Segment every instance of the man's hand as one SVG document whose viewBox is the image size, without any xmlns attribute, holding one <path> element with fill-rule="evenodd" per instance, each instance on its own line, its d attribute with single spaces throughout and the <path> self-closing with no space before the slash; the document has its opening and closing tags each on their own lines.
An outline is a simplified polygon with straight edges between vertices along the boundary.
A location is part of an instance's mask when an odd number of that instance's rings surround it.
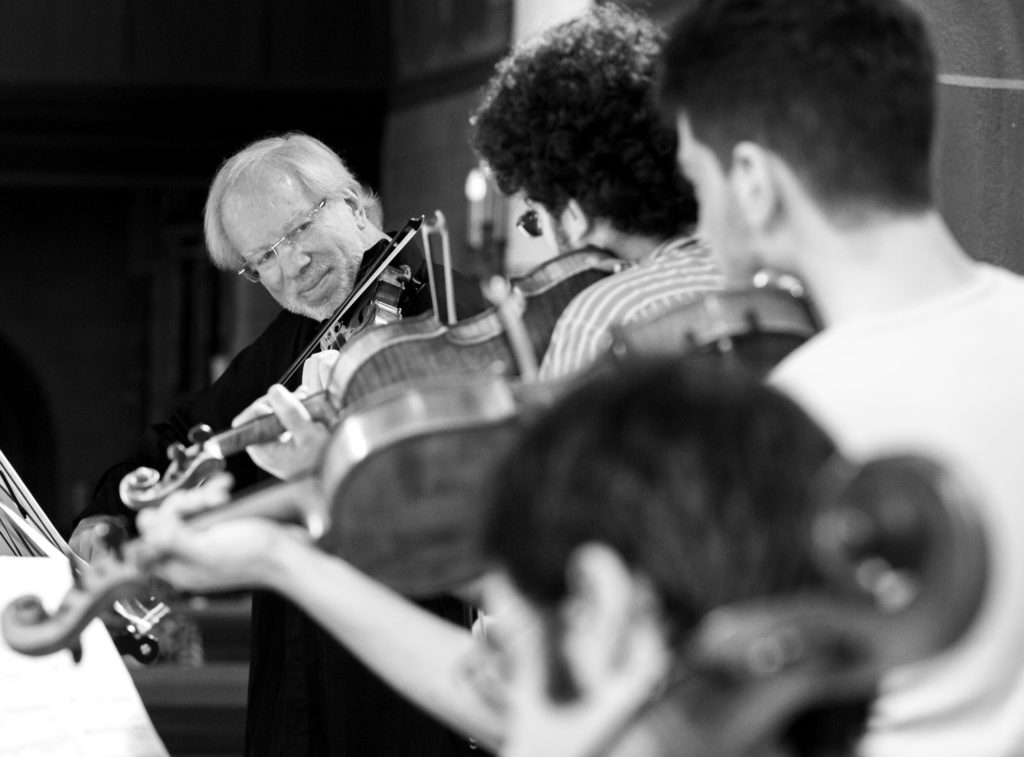
<svg viewBox="0 0 1024 757">
<path fill-rule="evenodd" d="M 325 350 L 310 356 L 303 365 L 302 386 L 309 394 L 325 391 L 329 386 L 334 370 L 340 357 L 340 350 Z"/>
<path fill-rule="evenodd" d="M 271 413 L 276 414 L 286 431 L 278 440 L 263 444 L 248 446 L 247 451 L 255 464 L 264 470 L 283 480 L 290 480 L 310 471 L 317 465 L 329 437 L 329 431 L 322 425 L 312 420 L 310 414 L 301 403 L 308 395 L 308 390 L 301 386 L 293 395 L 280 385 L 272 385 L 264 397 L 257 400 L 239 414 L 232 422 L 232 426 L 236 427 L 254 419 Z"/>
<path fill-rule="evenodd" d="M 69 543 L 71 549 L 87 562 L 91 562 L 101 552 L 107 551 L 103 537 L 113 529 L 124 528 L 124 519 L 118 516 L 102 515 L 96 515 L 84 518 L 75 529 L 70 538 Z"/>
<path fill-rule="evenodd" d="M 133 547 L 153 568 L 153 572 L 179 589 L 197 592 L 223 591 L 264 586 L 268 577 L 275 568 L 273 562 L 284 539 L 310 540 L 300 530 L 258 518 L 250 517 L 224 521 L 205 527 L 199 521 L 194 525 L 184 518 L 188 515 L 229 501 L 231 477 L 220 473 L 198 488 L 173 493 L 157 508 L 141 511 L 137 520 L 141 538 Z"/>
</svg>

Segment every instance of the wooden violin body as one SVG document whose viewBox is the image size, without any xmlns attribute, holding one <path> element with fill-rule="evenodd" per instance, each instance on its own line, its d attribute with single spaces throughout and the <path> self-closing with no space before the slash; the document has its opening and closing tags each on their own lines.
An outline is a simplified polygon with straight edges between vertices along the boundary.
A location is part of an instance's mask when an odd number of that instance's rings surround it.
<svg viewBox="0 0 1024 757">
<path fill-rule="evenodd" d="M 820 322 L 812 306 L 797 283 L 792 280 L 765 278 L 755 281 L 754 286 L 708 293 L 696 300 L 660 313 L 649 319 L 615 327 L 612 331 L 612 352 L 618 356 L 639 355 L 671 355 L 710 350 L 725 355 L 734 355 L 756 376 L 764 376 L 787 355 L 820 330 Z"/>
<path fill-rule="evenodd" d="M 413 327 L 407 322 L 372 330 L 350 344 L 331 377 L 331 392 L 345 406 L 387 385 L 431 376 L 470 373 L 486 371 L 508 376 L 518 376 L 518 365 L 507 337 L 505 325 L 494 308 L 446 327 L 431 318 L 417 319 Z M 512 280 L 513 297 L 537 361 L 544 355 L 557 319 L 571 300 L 585 288 L 620 269 L 623 263 L 611 253 L 594 249 L 584 249 L 553 258 L 522 277 Z"/>
</svg>

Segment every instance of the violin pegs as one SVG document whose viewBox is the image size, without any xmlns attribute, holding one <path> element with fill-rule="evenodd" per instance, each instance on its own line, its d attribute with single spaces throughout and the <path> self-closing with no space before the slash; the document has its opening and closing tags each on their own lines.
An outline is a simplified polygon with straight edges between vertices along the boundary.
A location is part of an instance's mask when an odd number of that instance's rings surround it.
<svg viewBox="0 0 1024 757">
<path fill-rule="evenodd" d="M 168 446 L 167 453 L 168 458 L 173 464 L 184 465 L 187 461 L 187 452 L 185 446 L 177 442 Z"/>
<path fill-rule="evenodd" d="M 73 643 L 69 644 L 68 649 L 71 654 L 73 661 L 76 665 L 80 663 L 83 655 L 83 653 L 80 639 L 76 638 Z"/>
<path fill-rule="evenodd" d="M 208 440 L 214 435 L 211 427 L 206 424 L 198 424 L 188 431 L 188 439 L 191 444 L 201 445 Z"/>
</svg>

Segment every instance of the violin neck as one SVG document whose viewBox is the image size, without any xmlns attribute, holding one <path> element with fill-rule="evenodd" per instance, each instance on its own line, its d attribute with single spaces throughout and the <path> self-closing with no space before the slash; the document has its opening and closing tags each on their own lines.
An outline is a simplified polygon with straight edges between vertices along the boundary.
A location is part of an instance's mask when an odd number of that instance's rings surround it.
<svg viewBox="0 0 1024 757">
<path fill-rule="evenodd" d="M 224 457 L 239 453 L 250 445 L 266 443 L 275 440 L 285 432 L 285 428 L 275 414 L 268 414 L 236 427 L 217 434 L 203 444 L 215 444 Z M 338 414 L 327 392 L 318 392 L 301 401 L 313 420 L 330 426 L 337 420 Z"/>
</svg>

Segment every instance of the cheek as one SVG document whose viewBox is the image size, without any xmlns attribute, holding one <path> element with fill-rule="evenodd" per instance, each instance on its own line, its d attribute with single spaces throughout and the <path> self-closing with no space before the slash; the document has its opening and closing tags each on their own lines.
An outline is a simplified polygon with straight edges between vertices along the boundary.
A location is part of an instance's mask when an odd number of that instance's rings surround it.
<svg viewBox="0 0 1024 757">
<path fill-rule="evenodd" d="M 269 281 L 263 278 L 260 283 L 272 297 L 279 301 L 284 296 L 285 282 L 283 277 L 278 277 L 277 279 Z"/>
</svg>

